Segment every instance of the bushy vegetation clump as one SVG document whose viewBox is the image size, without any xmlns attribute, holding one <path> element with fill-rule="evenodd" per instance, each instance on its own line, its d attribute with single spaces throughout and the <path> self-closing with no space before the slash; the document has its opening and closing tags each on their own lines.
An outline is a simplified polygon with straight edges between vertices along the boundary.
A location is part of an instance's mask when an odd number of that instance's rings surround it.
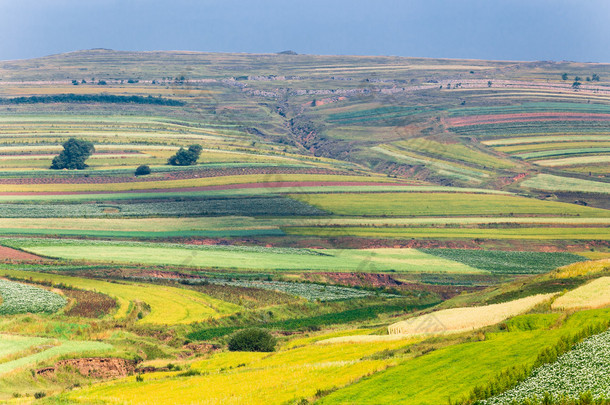
<svg viewBox="0 0 610 405">
<path fill-rule="evenodd" d="M 149 166 L 147 165 L 141 165 L 136 169 L 135 174 L 135 176 L 139 176 L 148 175 L 151 173 L 151 170 Z"/>
<path fill-rule="evenodd" d="M 195 164 L 199 158 L 199 157 L 203 148 L 199 145 L 195 144 L 196 145 L 190 145 L 188 149 L 180 148 L 176 154 L 172 156 L 168 159 L 168 164 L 175 166 L 189 166 Z"/>
<path fill-rule="evenodd" d="M 58 94 L 54 95 L 36 96 L 4 98 L 0 98 L 0 104 L 38 104 L 61 103 L 77 103 L 81 104 L 92 103 L 115 104 L 119 103 L 134 104 L 143 104 L 167 106 L 181 106 L 185 104 L 184 102 L 177 100 L 160 97 L 130 95 L 132 96 L 126 96 L 106 94 Z M 97 85 L 106 85 L 106 81 L 100 80 Z M 83 79 L 82 84 L 87 83 Z"/>
<path fill-rule="evenodd" d="M 240 351 L 263 352 L 272 352 L 275 350 L 276 340 L 267 330 L 253 328 L 251 329 L 245 329 L 238 332 L 232 336 L 229 342 L 228 347 L 230 351 Z"/>
<path fill-rule="evenodd" d="M 95 151 L 94 145 L 88 141 L 71 138 L 63 144 L 64 150 L 57 156 L 53 159 L 51 167 L 49 168 L 58 170 L 63 169 L 73 169 L 82 170 L 89 166 L 85 162 L 88 157 Z"/>
</svg>

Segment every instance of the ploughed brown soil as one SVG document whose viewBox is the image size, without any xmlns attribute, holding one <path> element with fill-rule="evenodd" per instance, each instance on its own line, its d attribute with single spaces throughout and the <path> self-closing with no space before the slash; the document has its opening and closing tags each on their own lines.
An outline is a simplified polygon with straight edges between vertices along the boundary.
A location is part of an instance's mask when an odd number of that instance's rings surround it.
<svg viewBox="0 0 610 405">
<path fill-rule="evenodd" d="M 0 261 L 46 261 L 50 260 L 39 256 L 29 253 L 8 247 L 0 246 Z"/>
<path fill-rule="evenodd" d="M 64 313 L 69 316 L 78 316 L 92 318 L 98 318 L 110 313 L 116 308 L 116 304 L 115 300 L 106 295 L 97 292 L 89 291 L 65 289 L 63 293 L 67 296 L 75 300 L 75 303 Z"/>
<path fill-rule="evenodd" d="M 81 358 L 79 359 L 71 359 L 59 361 L 52 367 L 43 368 L 36 371 L 36 375 L 47 376 L 52 376 L 58 371 L 65 368 L 69 368 L 77 370 L 81 375 L 99 379 L 103 379 L 124 377 L 134 373 L 136 364 L 136 361 L 117 358 Z"/>
</svg>

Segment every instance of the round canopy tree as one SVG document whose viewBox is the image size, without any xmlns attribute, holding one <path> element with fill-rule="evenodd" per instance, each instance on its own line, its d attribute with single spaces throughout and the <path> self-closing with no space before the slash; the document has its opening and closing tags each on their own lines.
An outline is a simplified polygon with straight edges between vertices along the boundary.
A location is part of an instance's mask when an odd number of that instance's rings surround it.
<svg viewBox="0 0 610 405">
<path fill-rule="evenodd" d="M 81 170 L 89 166 L 85 164 L 86 159 L 93 153 L 95 149 L 93 144 L 91 142 L 72 138 L 63 144 L 64 150 L 57 156 L 52 161 L 51 169 L 74 169 Z"/>
</svg>

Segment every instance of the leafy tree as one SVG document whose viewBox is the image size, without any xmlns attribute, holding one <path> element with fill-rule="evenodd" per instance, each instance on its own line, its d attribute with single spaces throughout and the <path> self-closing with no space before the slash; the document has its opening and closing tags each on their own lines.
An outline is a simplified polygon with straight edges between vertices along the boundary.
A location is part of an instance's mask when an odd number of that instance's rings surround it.
<svg viewBox="0 0 610 405">
<path fill-rule="evenodd" d="M 579 89 L 581 85 L 581 82 L 577 81 L 574 81 L 572 85 L 572 88 L 577 89 Z"/>
<path fill-rule="evenodd" d="M 135 174 L 135 176 L 139 176 L 148 175 L 151 173 L 151 170 L 149 166 L 147 165 L 141 165 L 136 169 Z"/>
<path fill-rule="evenodd" d="M 271 352 L 275 350 L 276 340 L 267 330 L 253 328 L 251 329 L 245 329 L 238 332 L 233 335 L 229 342 L 228 347 L 230 351 L 244 351 L 267 352 Z"/>
<path fill-rule="evenodd" d="M 596 81 L 599 82 L 600 80 L 600 76 L 597 74 L 593 74 L 591 78 L 592 81 Z"/>
<path fill-rule="evenodd" d="M 80 83 L 78 81 L 74 79 L 73 81 L 72 79 L 72 83 L 73 85 L 77 85 Z"/>
<path fill-rule="evenodd" d="M 188 149 L 180 148 L 176 154 L 172 156 L 168 159 L 168 164 L 175 166 L 185 166 L 192 165 L 196 163 L 201 153 L 202 149 L 200 145 L 194 144 L 196 145 L 191 145 Z"/>
<path fill-rule="evenodd" d="M 562 80 L 568 80 L 568 75 L 567 73 L 563 73 L 561 77 L 562 77 Z"/>
<path fill-rule="evenodd" d="M 487 82 L 488 87 L 492 87 L 492 82 L 490 81 Z"/>
<path fill-rule="evenodd" d="M 62 145 L 64 149 L 59 155 L 54 158 L 50 167 L 52 169 L 74 169 L 81 170 L 89 166 L 85 164 L 86 159 L 93 153 L 95 149 L 92 142 L 71 138 Z"/>
<path fill-rule="evenodd" d="M 98 83 L 98 85 L 107 85 L 107 82 L 104 80 L 99 80 Z"/>
</svg>

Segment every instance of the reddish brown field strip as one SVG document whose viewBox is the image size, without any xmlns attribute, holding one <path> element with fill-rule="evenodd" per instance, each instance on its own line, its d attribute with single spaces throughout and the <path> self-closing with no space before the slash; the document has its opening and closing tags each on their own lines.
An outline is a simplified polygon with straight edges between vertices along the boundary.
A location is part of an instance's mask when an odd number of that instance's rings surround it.
<svg viewBox="0 0 610 405">
<path fill-rule="evenodd" d="M 44 261 L 49 260 L 39 256 L 18 250 L 14 249 L 8 247 L 0 246 L 0 261 L 15 260 L 38 261 Z"/>
<path fill-rule="evenodd" d="M 283 182 L 249 183 L 239 184 L 218 185 L 184 188 L 174 188 L 152 189 L 117 191 L 72 192 L 0 192 L 1 196 L 22 196 L 45 195 L 76 195 L 99 194 L 140 193 L 190 192 L 207 191 L 217 191 L 239 189 L 274 188 L 293 188 L 288 192 L 298 192 L 298 188 L 307 187 L 348 186 L 411 186 L 421 186 L 421 183 L 409 184 L 411 183 L 387 183 L 365 182 L 303 182 L 287 181 Z"/>
<path fill-rule="evenodd" d="M 103 184 L 158 181 L 171 180 L 178 180 L 243 175 L 252 175 L 309 174 L 332 175 L 350 175 L 350 173 L 326 169 L 316 168 L 294 168 L 272 167 L 251 168 L 247 167 L 239 168 L 222 168 L 182 171 L 166 173 L 144 177 L 136 177 L 130 174 L 123 176 L 107 176 L 75 177 L 56 176 L 44 177 L 12 178 L 8 178 L 0 179 L 0 184 Z"/>
</svg>

